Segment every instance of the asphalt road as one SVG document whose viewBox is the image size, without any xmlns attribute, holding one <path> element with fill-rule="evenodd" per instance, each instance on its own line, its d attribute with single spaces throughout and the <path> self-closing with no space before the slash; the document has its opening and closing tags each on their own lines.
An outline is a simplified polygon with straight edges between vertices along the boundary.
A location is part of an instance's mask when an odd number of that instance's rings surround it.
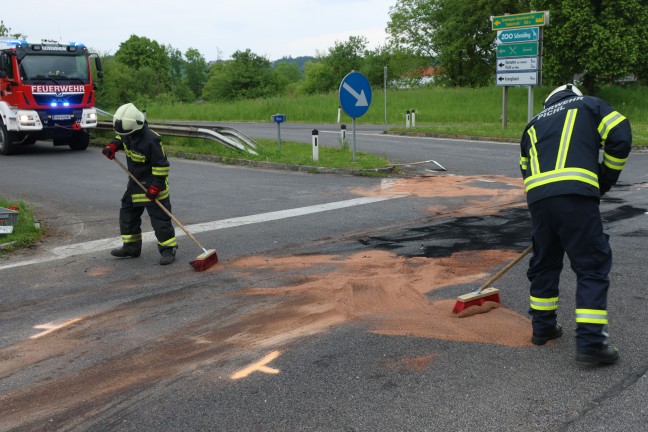
<svg viewBox="0 0 648 432">
<path fill-rule="evenodd" d="M 121 260 L 109 256 L 109 248 L 119 244 L 117 222 L 119 203 L 126 181 L 122 172 L 95 147 L 81 153 L 39 144 L 15 156 L 0 158 L 0 197 L 30 202 L 49 235 L 40 245 L 0 259 L 0 430 L 5 431 L 268 431 L 641 431 L 648 422 L 647 348 L 645 247 L 647 207 L 647 153 L 633 152 L 619 184 L 602 200 L 602 213 L 615 255 L 610 296 L 611 340 L 623 357 L 616 366 L 600 368 L 579 367 L 574 361 L 574 278 L 566 261 L 561 286 L 560 320 L 566 330 L 563 338 L 539 348 L 529 344 L 527 258 L 498 281 L 503 308 L 461 319 L 449 314 L 456 295 L 472 291 L 525 248 L 529 241 L 529 222 L 519 181 L 517 145 L 512 144 L 384 136 L 381 127 L 358 125 L 357 150 L 387 155 L 393 162 L 408 163 L 434 159 L 449 170 L 436 172 L 433 164 L 414 164 L 406 176 L 386 179 L 278 171 L 172 159 L 171 181 L 173 210 L 206 247 L 217 249 L 220 263 L 205 272 L 194 272 L 187 263 L 201 252 L 186 236 L 179 236 L 178 262 L 161 268 L 154 240 L 146 241 L 141 258 Z M 339 125 L 284 125 L 281 138 L 310 142 L 310 130 L 319 128 L 322 145 L 336 144 Z M 228 124 L 253 137 L 276 137 L 274 124 Z M 146 215 L 142 229 L 151 231 Z"/>
</svg>

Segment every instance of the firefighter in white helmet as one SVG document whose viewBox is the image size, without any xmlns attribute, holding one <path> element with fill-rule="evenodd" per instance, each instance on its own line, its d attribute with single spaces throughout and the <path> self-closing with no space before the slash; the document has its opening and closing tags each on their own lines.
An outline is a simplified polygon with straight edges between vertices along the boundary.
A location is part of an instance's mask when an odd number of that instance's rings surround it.
<svg viewBox="0 0 648 432">
<path fill-rule="evenodd" d="M 576 362 L 595 364 L 613 364 L 620 358 L 617 349 L 608 345 L 608 325 L 607 296 L 612 259 L 608 236 L 604 233 L 599 209 L 600 199 L 617 181 L 630 153 L 632 140 L 630 122 L 606 102 L 596 97 L 584 96 L 576 86 L 568 83 L 555 89 L 545 100 L 544 109 L 529 122 L 522 135 L 520 164 L 532 223 L 533 254 L 527 274 L 530 284 L 530 312 L 533 332 L 531 341 L 538 346 L 562 336 L 562 328 L 557 322 L 560 277 L 565 252 L 577 277 L 576 296 Z M 599 160 L 601 147 L 603 151 L 602 161 Z"/>
<path fill-rule="evenodd" d="M 135 258 L 140 256 L 142 244 L 141 217 L 146 208 L 158 242 L 158 249 L 161 255 L 160 265 L 168 265 L 174 261 L 177 244 L 173 225 L 170 217 L 154 203 L 155 198 L 171 212 L 168 182 L 170 165 L 161 143 L 161 137 L 149 128 L 144 114 L 135 107 L 131 102 L 118 108 L 113 118 L 113 126 L 117 136 L 101 151 L 105 156 L 112 160 L 118 150 L 125 150 L 128 169 L 147 189 L 146 194 L 130 177 L 126 191 L 122 198 L 119 219 L 122 247 L 112 250 L 111 255 L 118 257 L 131 257 Z"/>
</svg>

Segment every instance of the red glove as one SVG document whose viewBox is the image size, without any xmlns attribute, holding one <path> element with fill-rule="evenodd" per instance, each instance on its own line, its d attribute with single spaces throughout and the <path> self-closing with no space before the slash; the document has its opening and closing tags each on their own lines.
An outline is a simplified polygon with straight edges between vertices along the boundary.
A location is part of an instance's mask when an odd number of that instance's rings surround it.
<svg viewBox="0 0 648 432">
<path fill-rule="evenodd" d="M 117 146 L 112 143 L 108 145 L 102 150 L 102 152 L 108 159 L 113 160 L 115 156 L 115 154 L 118 150 Z"/>
<path fill-rule="evenodd" d="M 160 191 L 160 189 L 154 185 L 150 185 L 148 190 L 147 194 L 146 194 L 149 200 L 154 201 L 157 197 Z"/>
</svg>

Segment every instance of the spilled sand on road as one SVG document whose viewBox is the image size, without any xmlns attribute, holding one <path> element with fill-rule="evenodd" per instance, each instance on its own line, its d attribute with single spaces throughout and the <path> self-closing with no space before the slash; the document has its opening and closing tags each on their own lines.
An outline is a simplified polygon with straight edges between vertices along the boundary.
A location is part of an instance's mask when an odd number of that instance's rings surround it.
<svg viewBox="0 0 648 432">
<path fill-rule="evenodd" d="M 278 288 L 251 288 L 241 292 L 247 295 L 269 295 L 304 299 L 295 306 L 288 303 L 275 305 L 271 316 L 274 321 L 279 314 L 285 318 L 282 327 L 295 330 L 300 325 L 307 325 L 311 332 L 318 327 L 323 331 L 334 323 L 357 322 L 366 323 L 374 333 L 493 344 L 508 346 L 530 346 L 529 337 L 530 327 L 528 318 L 503 307 L 465 318 L 459 318 L 451 313 L 456 299 L 430 301 L 426 294 L 437 289 L 454 285 L 476 283 L 504 261 L 512 259 L 518 254 L 514 251 L 480 251 L 458 252 L 447 258 L 407 258 L 383 251 L 370 250 L 349 256 L 342 262 L 338 256 L 317 255 L 276 258 L 251 257 L 235 261 L 232 266 L 244 272 L 268 270 L 283 272 L 290 268 L 308 266 L 314 273 L 302 283 Z M 339 263 L 339 270 L 317 274 L 318 267 Z M 277 322 L 264 322 L 263 317 L 257 315 L 258 324 L 274 326 Z M 292 332 L 282 333 L 286 341 L 296 336 Z M 272 340 L 274 344 L 282 341 L 278 333 Z"/>
<path fill-rule="evenodd" d="M 301 325 L 311 332 L 327 328 L 335 323 L 354 322 L 366 322 L 374 333 L 485 343 L 509 346 L 530 346 L 529 338 L 530 326 L 528 318 L 504 307 L 496 308 L 485 313 L 459 318 L 451 313 L 456 299 L 429 301 L 426 294 L 436 289 L 453 285 L 474 283 L 488 276 L 519 253 L 515 251 L 460 251 L 446 258 L 409 258 L 382 251 L 371 250 L 346 257 L 323 255 L 280 257 L 251 257 L 238 260 L 230 265 L 244 273 L 268 270 L 282 274 L 300 273 L 307 269 L 311 272 L 304 282 L 281 288 L 251 288 L 243 292 L 248 295 L 296 296 L 307 299 L 291 310 L 283 310 L 283 325 L 290 330 L 271 339 L 275 343 L 293 338 Z M 424 177 L 384 180 L 378 187 L 367 189 L 354 188 L 353 193 L 364 196 L 407 195 L 425 198 L 449 198 L 427 208 L 430 213 L 452 216 L 484 215 L 498 213 L 501 209 L 525 205 L 521 179 L 502 176 L 466 176 L 437 175 Z M 276 320 L 278 314 L 272 313 L 272 319 Z"/>
<path fill-rule="evenodd" d="M 351 191 L 361 196 L 409 195 L 424 198 L 447 198 L 443 201 L 435 203 L 427 208 L 428 212 L 435 215 L 443 215 L 459 217 L 466 216 L 482 216 L 498 212 L 503 207 L 518 207 L 526 205 L 522 179 L 496 175 L 480 176 L 433 175 L 422 177 L 384 180 L 380 186 L 368 189 L 356 188 Z M 453 202 L 452 198 L 462 198 Z"/>
</svg>

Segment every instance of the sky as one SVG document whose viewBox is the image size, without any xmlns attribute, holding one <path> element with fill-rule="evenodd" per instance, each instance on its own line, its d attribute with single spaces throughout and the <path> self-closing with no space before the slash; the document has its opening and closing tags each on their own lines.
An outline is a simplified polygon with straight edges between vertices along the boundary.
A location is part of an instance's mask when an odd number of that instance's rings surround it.
<svg viewBox="0 0 648 432">
<path fill-rule="evenodd" d="M 26 35 L 29 41 L 37 42 L 43 39 L 81 42 L 98 54 L 114 54 L 131 35 L 148 38 L 162 45 L 170 45 L 184 53 L 190 48 L 197 49 L 207 61 L 226 60 L 237 50 L 243 51 L 247 49 L 272 61 L 285 57 L 314 56 L 325 53 L 338 42 L 346 42 L 350 36 L 364 36 L 369 42 L 367 48 L 372 49 L 387 43 L 385 29 L 389 20 L 389 10 L 398 0 L 186 0 L 182 1 L 112 0 L 67 3 L 55 2 L 37 2 L 30 12 L 23 7 L 4 8 L 0 18 L 12 32 Z"/>
</svg>

